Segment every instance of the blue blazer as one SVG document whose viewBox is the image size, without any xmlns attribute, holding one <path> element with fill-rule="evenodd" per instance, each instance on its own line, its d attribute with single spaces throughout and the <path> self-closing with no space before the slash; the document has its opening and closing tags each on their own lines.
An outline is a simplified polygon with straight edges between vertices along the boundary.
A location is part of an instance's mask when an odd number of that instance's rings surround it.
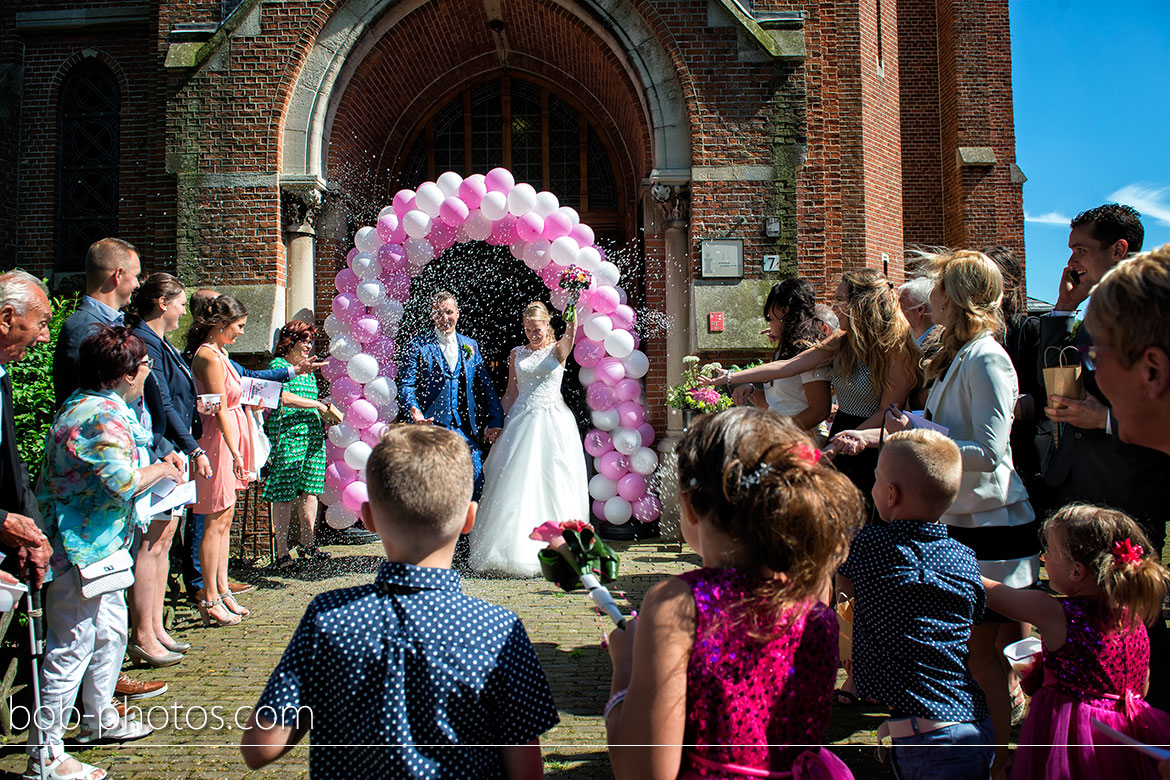
<svg viewBox="0 0 1170 780">
<path fill-rule="evenodd" d="M 436 424 L 454 429 L 454 415 L 457 407 L 459 387 L 456 374 L 451 371 L 443 355 L 436 336 L 432 333 L 414 341 L 410 352 L 401 363 L 400 390 L 401 408 L 405 414 L 412 407 L 418 408 L 425 417 L 433 417 Z M 502 427 L 503 415 L 497 392 L 485 367 L 476 341 L 461 334 L 456 334 L 459 347 L 459 369 L 465 383 L 470 428 L 477 435 L 487 428 Z"/>
<path fill-rule="evenodd" d="M 79 386 L 78 366 L 80 345 L 98 325 L 109 325 L 108 321 L 89 297 L 82 297 L 77 309 L 70 315 L 62 326 L 56 345 L 53 360 L 53 384 L 58 409 Z"/>
<path fill-rule="evenodd" d="M 147 407 L 150 412 L 155 442 L 164 437 L 176 448 L 188 454 L 198 449 L 197 439 L 202 435 L 202 423 L 195 411 L 197 391 L 193 375 L 190 368 L 175 348 L 162 339 L 144 323 L 140 322 L 135 326 L 134 333 L 143 340 L 148 355 L 154 362 L 154 367 L 145 384 L 143 396 Z"/>
</svg>

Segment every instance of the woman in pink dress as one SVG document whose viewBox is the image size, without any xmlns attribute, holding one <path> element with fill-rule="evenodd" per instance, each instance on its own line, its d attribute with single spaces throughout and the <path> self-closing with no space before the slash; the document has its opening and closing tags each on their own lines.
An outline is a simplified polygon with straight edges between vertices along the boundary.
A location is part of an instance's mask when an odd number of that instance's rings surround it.
<svg viewBox="0 0 1170 780">
<path fill-rule="evenodd" d="M 789 419 L 771 411 L 742 407 L 702 417 L 688 429 L 677 447 L 682 535 L 702 558 L 703 567 L 658 584 L 646 595 L 639 619 L 609 636 L 614 669 L 611 700 L 604 711 L 615 777 L 660 780 L 679 778 L 852 778 L 847 766 L 818 744 L 829 717 L 838 661 L 838 628 L 835 613 L 827 604 L 832 573 L 847 555 L 850 538 L 863 521 L 861 495 L 845 476 L 820 461 L 820 452 Z"/>
<path fill-rule="evenodd" d="M 1052 588 L 1066 596 L 1058 598 L 1037 590 L 1018 590 L 984 578 L 988 607 L 1012 618 L 1034 624 L 1041 634 L 1043 650 L 1022 685 L 1034 692 L 1012 765 L 1012 778 L 1055 780 L 1158 778 L 1156 762 L 1136 750 L 1121 746 L 1092 727 L 1096 719 L 1113 729 L 1144 742 L 1163 745 L 1170 743 L 1170 715 L 1147 704 L 1143 699 L 1148 686 L 1150 651 L 1145 623 L 1159 618 L 1170 575 L 1136 522 L 1119 511 L 1084 505 L 1071 505 L 1057 512 L 1044 526 L 1045 564 Z"/>
<path fill-rule="evenodd" d="M 197 480 L 197 499 L 191 511 L 205 515 L 204 531 L 199 551 L 204 587 L 198 604 L 205 625 L 233 625 L 250 613 L 237 603 L 228 586 L 229 541 L 237 490 L 245 489 L 255 476 L 252 454 L 251 430 L 240 402 L 242 393 L 240 377 L 227 358 L 226 348 L 242 334 L 247 318 L 245 307 L 233 297 L 221 295 L 199 311 L 187 335 L 187 349 L 198 391 L 202 394 L 219 395 L 221 404 L 217 413 L 202 416 L 203 433 L 198 445 L 206 451 L 214 473 L 210 479 Z"/>
</svg>

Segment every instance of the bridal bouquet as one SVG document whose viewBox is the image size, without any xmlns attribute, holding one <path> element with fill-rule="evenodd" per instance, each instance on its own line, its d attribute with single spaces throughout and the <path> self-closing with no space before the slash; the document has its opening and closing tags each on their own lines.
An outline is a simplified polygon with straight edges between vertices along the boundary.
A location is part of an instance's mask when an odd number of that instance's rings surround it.
<svg viewBox="0 0 1170 780">
<path fill-rule="evenodd" d="M 569 591 L 581 586 L 581 575 L 593 574 L 606 583 L 614 581 L 618 572 L 619 560 L 613 550 L 596 536 L 591 525 L 584 520 L 571 520 L 562 522 L 548 521 L 534 529 L 529 538 L 547 543 L 549 546 L 539 551 L 538 557 L 544 579 L 556 584 L 564 590 Z"/>
<path fill-rule="evenodd" d="M 571 322 L 576 319 L 576 305 L 582 291 L 588 288 L 592 281 L 592 274 L 579 266 L 571 265 L 564 270 L 560 277 L 558 286 L 568 292 L 568 300 L 564 312 L 565 320 Z"/>
</svg>

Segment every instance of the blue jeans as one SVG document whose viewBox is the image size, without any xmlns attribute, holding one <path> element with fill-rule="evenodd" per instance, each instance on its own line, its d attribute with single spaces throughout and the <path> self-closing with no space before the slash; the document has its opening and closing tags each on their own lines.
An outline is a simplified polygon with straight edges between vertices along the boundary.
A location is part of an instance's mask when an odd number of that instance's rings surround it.
<svg viewBox="0 0 1170 780">
<path fill-rule="evenodd" d="M 896 776 L 901 780 L 987 780 L 995 754 L 994 736 L 990 716 L 981 723 L 961 723 L 924 734 L 893 740 L 892 761 Z"/>
<path fill-rule="evenodd" d="M 187 532 L 184 537 L 185 558 L 184 563 L 184 575 L 189 591 L 193 592 L 203 587 L 199 556 L 199 548 L 202 539 L 204 526 L 204 514 L 189 513 Z"/>
</svg>

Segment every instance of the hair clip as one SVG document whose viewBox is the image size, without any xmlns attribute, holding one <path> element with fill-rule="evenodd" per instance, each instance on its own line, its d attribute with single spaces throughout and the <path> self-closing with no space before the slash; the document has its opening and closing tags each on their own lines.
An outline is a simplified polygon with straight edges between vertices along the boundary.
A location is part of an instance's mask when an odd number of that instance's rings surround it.
<svg viewBox="0 0 1170 780">
<path fill-rule="evenodd" d="M 745 474 L 740 478 L 740 488 L 747 489 L 756 486 L 759 482 L 761 478 L 771 473 L 773 469 L 770 463 L 764 462 L 760 462 L 752 471 Z"/>
<path fill-rule="evenodd" d="M 822 457 L 822 451 L 807 444 L 799 444 L 792 449 L 796 456 L 810 466 L 816 465 Z"/>
<path fill-rule="evenodd" d="M 1112 547 L 1112 553 L 1115 565 L 1136 564 L 1140 562 L 1144 554 L 1144 548 L 1139 544 L 1134 544 L 1129 537 L 1124 540 L 1115 542 Z"/>
</svg>

